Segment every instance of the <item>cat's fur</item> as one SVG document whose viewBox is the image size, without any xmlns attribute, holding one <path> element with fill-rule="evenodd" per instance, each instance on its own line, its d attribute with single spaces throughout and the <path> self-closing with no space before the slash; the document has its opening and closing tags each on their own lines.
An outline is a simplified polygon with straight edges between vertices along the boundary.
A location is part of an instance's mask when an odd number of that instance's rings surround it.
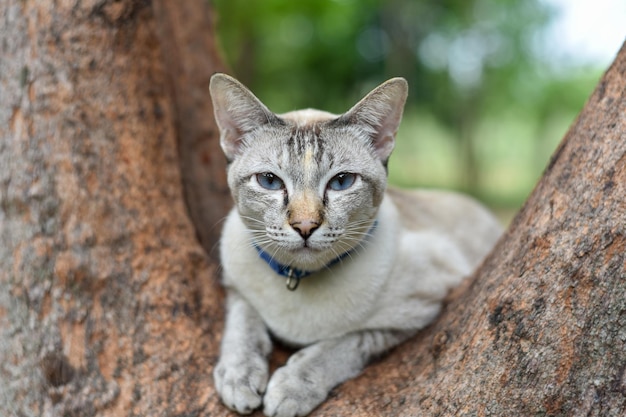
<svg viewBox="0 0 626 417">
<path fill-rule="evenodd" d="M 223 150 L 229 162 L 228 180 L 236 205 L 228 217 L 222 234 L 221 253 L 227 297 L 227 314 L 220 359 L 214 370 L 215 385 L 226 406 L 245 415 L 262 405 L 267 416 L 302 416 L 320 404 L 334 386 L 358 374 L 371 358 L 400 343 L 434 319 L 448 290 L 471 272 L 491 248 L 502 230 L 490 212 L 469 198 L 451 192 L 386 190 L 386 166 L 401 117 L 408 89 L 405 79 L 393 78 L 377 88 L 342 116 L 315 110 L 303 110 L 275 116 L 251 92 L 230 76 L 215 74 L 210 87 Z M 270 333 L 285 343 L 302 348 L 269 378 L 267 358 L 272 348 Z M 259 257 L 259 247 L 278 263 L 314 273 L 300 280 L 296 291 L 286 289 L 286 280 Z M 285 184 L 280 189 L 268 190 L 261 184 L 263 173 L 271 173 Z M 337 174 L 356 173 L 353 185 L 337 191 Z"/>
</svg>

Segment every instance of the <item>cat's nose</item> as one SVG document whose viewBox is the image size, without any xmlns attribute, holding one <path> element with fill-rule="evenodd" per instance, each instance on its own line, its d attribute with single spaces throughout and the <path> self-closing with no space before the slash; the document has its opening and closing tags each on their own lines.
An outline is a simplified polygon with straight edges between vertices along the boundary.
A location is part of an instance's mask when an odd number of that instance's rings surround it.
<svg viewBox="0 0 626 417">
<path fill-rule="evenodd" d="M 310 237 L 315 230 L 319 228 L 319 223 L 313 220 L 300 220 L 290 223 L 290 224 L 293 229 L 298 232 L 303 239 L 306 240 Z"/>
</svg>

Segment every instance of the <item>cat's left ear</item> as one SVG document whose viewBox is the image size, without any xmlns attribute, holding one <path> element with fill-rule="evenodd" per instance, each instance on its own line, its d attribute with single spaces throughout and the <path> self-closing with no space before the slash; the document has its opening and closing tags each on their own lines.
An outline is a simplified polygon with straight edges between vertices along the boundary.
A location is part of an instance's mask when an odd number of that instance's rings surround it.
<svg viewBox="0 0 626 417">
<path fill-rule="evenodd" d="M 408 93 L 408 83 L 404 78 L 396 77 L 385 82 L 373 90 L 340 118 L 359 125 L 370 137 L 371 142 L 378 157 L 385 163 L 388 159 L 394 147 L 396 133 L 402 117 L 404 106 Z"/>
</svg>

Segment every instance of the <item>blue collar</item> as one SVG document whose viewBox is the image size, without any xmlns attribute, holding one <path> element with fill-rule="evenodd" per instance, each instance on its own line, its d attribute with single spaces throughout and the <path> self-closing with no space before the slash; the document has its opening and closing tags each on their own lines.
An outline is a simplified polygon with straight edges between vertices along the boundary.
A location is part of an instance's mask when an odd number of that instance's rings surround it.
<svg viewBox="0 0 626 417">
<path fill-rule="evenodd" d="M 264 260 L 272 270 L 279 275 L 287 278 L 286 285 L 289 290 L 294 291 L 298 287 L 300 279 L 307 277 L 319 271 L 311 271 L 299 269 L 288 265 L 281 264 L 259 246 L 255 244 L 254 246 L 258 253 L 260 258 Z M 327 264 L 324 268 L 330 268 L 352 254 L 356 249 L 356 247 L 349 251 L 345 252 Z M 377 226 L 378 222 L 376 219 L 366 236 L 366 238 L 371 235 Z"/>
</svg>

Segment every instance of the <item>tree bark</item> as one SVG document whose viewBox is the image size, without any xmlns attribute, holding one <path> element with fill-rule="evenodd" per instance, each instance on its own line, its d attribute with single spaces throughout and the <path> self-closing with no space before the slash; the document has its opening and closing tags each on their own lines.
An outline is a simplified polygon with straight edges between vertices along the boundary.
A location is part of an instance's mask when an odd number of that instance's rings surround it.
<svg viewBox="0 0 626 417">
<path fill-rule="evenodd" d="M 213 260 L 219 260 L 216 243 L 219 239 L 222 221 L 232 205 L 226 178 L 226 162 L 219 145 L 219 133 L 215 124 L 209 89 L 210 77 L 217 72 L 227 72 L 219 56 L 214 39 L 208 1 L 195 1 L 175 2 L 164 0 L 153 0 L 154 9 L 160 43 L 166 69 L 172 91 L 181 171 L 187 206 L 201 243 Z"/>
<path fill-rule="evenodd" d="M 225 415 L 213 391 L 210 373 L 217 352 L 222 313 L 216 270 L 198 243 L 184 204 L 176 143 L 177 101 L 171 98 L 152 6 L 148 1 L 29 2 L 10 0 L 0 3 L 0 247 L 0 416 L 145 416 L 210 415 L 215 407 Z M 205 11 L 202 1 L 195 2 L 199 14 Z"/>
<path fill-rule="evenodd" d="M 217 355 L 223 315 L 216 263 L 208 259 L 197 240 L 188 211 L 199 225 L 214 225 L 224 207 L 224 173 L 217 173 L 216 136 L 212 119 L 203 118 L 209 98 L 192 86 L 202 86 L 208 73 L 221 66 L 211 51 L 210 36 L 201 30 L 202 18 L 189 26 L 197 35 L 180 28 L 195 11 L 206 15 L 205 3 L 182 2 L 179 10 L 159 0 L 149 1 L 33 2 L 10 0 L 0 3 L 0 333 L 0 416 L 207 416 L 232 415 L 219 403 L 210 374 Z M 626 48 L 622 50 L 561 144 L 536 189 L 490 257 L 464 287 L 455 291 L 442 315 L 429 328 L 370 367 L 361 376 L 338 387 L 315 415 L 468 415 L 618 416 L 626 413 Z M 207 215 L 201 207 L 213 203 L 222 207 Z M 206 55 L 197 62 L 190 56 L 198 48 Z M 185 174 L 195 182 L 183 192 Z M 205 246 L 214 244 L 213 237 L 202 237 Z M 208 182 L 207 195 L 197 192 Z"/>
</svg>

